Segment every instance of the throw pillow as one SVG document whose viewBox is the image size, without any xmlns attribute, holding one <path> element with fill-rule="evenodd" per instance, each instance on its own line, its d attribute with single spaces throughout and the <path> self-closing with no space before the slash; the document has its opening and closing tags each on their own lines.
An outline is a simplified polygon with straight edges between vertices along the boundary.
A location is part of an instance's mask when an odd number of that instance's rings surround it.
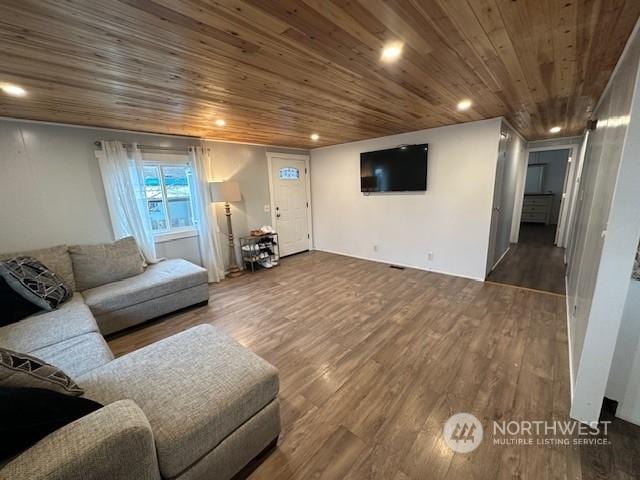
<svg viewBox="0 0 640 480">
<path fill-rule="evenodd" d="M 42 388 L 59 392 L 60 393 L 75 396 L 82 395 L 84 392 L 73 380 L 60 369 L 32 356 L 16 352 L 0 347 L 0 386 L 7 387 L 25 387 Z"/>
<path fill-rule="evenodd" d="M 48 267 L 51 271 L 55 272 L 72 291 L 76 291 L 71 258 L 68 252 L 68 248 L 65 244 L 57 246 L 41 249 L 26 251 L 0 254 L 0 262 L 15 257 L 31 257 L 36 259 Z"/>
<path fill-rule="evenodd" d="M 4 278 L 0 277 L 0 327 L 19 321 L 41 310 L 38 306 L 28 301 L 20 295 L 8 285 Z"/>
<path fill-rule="evenodd" d="M 144 261 L 134 237 L 126 237 L 113 243 L 94 245 L 79 245 L 69 247 L 74 269 L 76 286 L 79 291 L 86 290 L 141 274 L 144 270 Z"/>
<path fill-rule="evenodd" d="M 50 390 L 34 388 L 16 388 L 0 387 L 0 432 L 0 436 L 3 440 L 0 444 L 0 459 L 6 459 L 17 454 L 33 445 L 46 436 L 60 428 L 101 408 L 101 404 L 86 398 L 68 396 Z"/>
<path fill-rule="evenodd" d="M 0 263 L 0 276 L 19 294 L 42 309 L 52 311 L 72 296 L 72 292 L 58 276 L 37 260 L 31 257 L 16 257 Z"/>
</svg>

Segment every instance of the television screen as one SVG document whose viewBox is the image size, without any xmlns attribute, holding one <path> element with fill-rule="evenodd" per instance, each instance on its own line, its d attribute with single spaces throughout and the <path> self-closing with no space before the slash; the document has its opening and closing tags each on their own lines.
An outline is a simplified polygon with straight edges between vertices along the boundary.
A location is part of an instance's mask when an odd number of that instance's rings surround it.
<svg viewBox="0 0 640 480">
<path fill-rule="evenodd" d="M 361 171 L 361 192 L 368 192 L 427 191 L 427 164 L 428 144 L 408 145 L 390 149 L 361 153 L 360 163 Z"/>
</svg>

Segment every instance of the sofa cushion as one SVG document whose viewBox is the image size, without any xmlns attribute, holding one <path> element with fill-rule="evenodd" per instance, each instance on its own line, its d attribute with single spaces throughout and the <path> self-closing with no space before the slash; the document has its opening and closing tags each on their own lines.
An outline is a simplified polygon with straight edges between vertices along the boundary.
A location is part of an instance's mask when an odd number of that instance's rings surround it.
<svg viewBox="0 0 640 480">
<path fill-rule="evenodd" d="M 76 291 L 72 262 L 68 252 L 68 248 L 65 244 L 48 248 L 14 253 L 0 254 L 0 261 L 19 256 L 33 257 L 48 267 L 52 271 L 58 275 L 62 280 L 72 291 Z"/>
<path fill-rule="evenodd" d="M 0 444 L 0 458 L 7 458 L 21 452 L 49 434 L 70 423 L 101 408 L 100 404 L 88 399 L 69 396 L 54 391 L 36 388 L 10 388 L 0 387 L 0 416 L 3 420 L 0 426 L 0 436 L 3 440 Z"/>
<path fill-rule="evenodd" d="M 72 261 L 77 290 L 82 291 L 97 287 L 137 275 L 141 274 L 144 270 L 144 261 L 134 237 L 126 237 L 110 243 L 91 245 L 77 245 L 68 247 Z"/>
<path fill-rule="evenodd" d="M 91 332 L 71 338 L 31 352 L 35 356 L 44 360 L 51 364 L 62 369 L 75 378 L 99 367 L 109 362 L 113 359 L 113 355 L 103 337 L 99 333 Z"/>
<path fill-rule="evenodd" d="M 72 296 L 72 290 L 64 284 L 63 280 L 34 257 L 14 257 L 4 261 L 0 261 L 0 276 L 19 294 L 24 298 L 44 310 L 51 311 L 57 308 Z"/>
<path fill-rule="evenodd" d="M 43 312 L 6 326 L 0 328 L 0 346 L 17 351 L 30 353 L 34 351 L 76 336 L 91 332 L 98 332 L 98 327 L 89 309 L 85 304 L 81 294 L 76 292 L 73 297 L 59 308 L 51 312 Z"/>
<path fill-rule="evenodd" d="M 278 376 L 275 368 L 210 325 L 200 325 L 116 359 L 108 364 L 77 378 L 87 397 L 107 405 L 121 399 L 131 399 L 141 408 L 149 420 L 155 437 L 162 478 L 175 477 L 216 447 L 224 439 L 278 396 Z"/>
<path fill-rule="evenodd" d="M 98 316 L 183 290 L 199 285 L 208 283 L 206 270 L 185 260 L 179 259 L 172 259 L 149 265 L 142 274 L 116 282 L 82 292 L 86 302 L 94 315 Z"/>
<path fill-rule="evenodd" d="M 31 355 L 0 348 L 0 386 L 18 388 L 23 387 L 42 388 L 52 390 L 64 394 L 76 396 L 81 395 L 83 391 L 68 375 L 59 368 Z"/>
</svg>

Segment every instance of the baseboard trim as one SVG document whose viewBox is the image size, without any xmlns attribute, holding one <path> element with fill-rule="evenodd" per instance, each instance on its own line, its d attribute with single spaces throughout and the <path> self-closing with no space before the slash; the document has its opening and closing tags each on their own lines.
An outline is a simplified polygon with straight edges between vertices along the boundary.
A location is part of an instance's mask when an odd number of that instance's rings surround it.
<svg viewBox="0 0 640 480">
<path fill-rule="evenodd" d="M 348 257 L 380 263 L 388 265 L 394 265 L 424 271 L 441 274 L 483 282 L 486 280 L 484 278 L 476 277 L 460 274 L 439 270 L 426 268 L 424 267 L 379 259 L 356 255 L 348 253 L 315 247 L 314 250 Z"/>
<path fill-rule="evenodd" d="M 569 301 L 568 280 L 567 276 L 565 275 L 566 308 L 567 334 L 569 368 L 570 386 L 570 397 L 571 403 L 573 403 L 574 393 L 574 380 L 573 367 L 572 346 L 571 317 L 569 305 Z"/>
</svg>

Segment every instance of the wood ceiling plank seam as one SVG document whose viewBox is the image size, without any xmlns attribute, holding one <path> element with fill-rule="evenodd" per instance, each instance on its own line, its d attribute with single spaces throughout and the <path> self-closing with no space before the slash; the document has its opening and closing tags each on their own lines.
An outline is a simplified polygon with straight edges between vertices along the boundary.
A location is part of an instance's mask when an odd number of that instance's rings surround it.
<svg viewBox="0 0 640 480">
<path fill-rule="evenodd" d="M 444 95 L 449 95 L 449 101 L 447 102 L 444 100 L 439 100 L 445 105 L 454 105 L 456 97 L 454 93 L 444 89 L 439 89 L 440 93 Z M 333 9 L 331 15 L 326 16 L 327 19 L 338 18 L 343 23 L 337 26 L 341 28 L 346 28 L 344 23 L 346 20 L 346 16 L 338 16 L 336 9 Z M 414 70 L 414 77 L 422 75 L 428 75 L 428 70 L 425 71 L 424 68 L 421 70 Z M 320 5 L 316 2 L 311 1 L 309 2 L 304 2 L 312 6 L 318 6 L 327 5 L 327 3 L 323 1 Z M 416 51 L 416 53 L 413 57 L 407 56 L 410 60 L 419 58 L 419 56 Z M 373 45 L 376 49 L 381 47 L 382 42 L 378 42 Z M 455 110 L 451 107 L 449 107 L 449 111 L 455 115 L 456 114 Z M 406 74 L 409 71 L 413 71 L 413 69 L 408 70 L 403 68 L 402 72 Z M 369 35 L 366 37 L 370 39 L 375 39 L 375 36 Z M 439 85 L 444 85 L 447 83 L 440 80 Z M 353 18 L 351 24 L 357 24 L 357 20 L 356 22 Z M 374 50 L 374 48 L 369 47 L 369 50 Z M 322 12 L 318 10 L 318 14 L 322 14 Z M 360 35 L 361 38 L 365 35 Z M 300 27 L 298 30 L 302 30 Z M 438 81 L 436 78 L 434 81 Z M 429 100 L 432 102 L 434 100 Z"/>
<path fill-rule="evenodd" d="M 307 100 L 307 104 L 312 107 L 320 107 L 322 103 L 314 104 L 308 101 Z M 38 77 L 33 76 L 40 70 L 35 67 L 31 73 L 33 79 Z M 139 86 L 143 88 L 150 88 L 149 84 L 140 84 Z M 77 77 L 80 75 L 76 71 L 74 78 L 76 82 L 80 79 Z M 332 109 L 332 115 L 336 115 L 337 111 L 339 112 L 340 109 Z M 52 79 L 62 84 L 65 82 L 61 79 Z M 381 118 L 381 121 L 389 121 L 389 118 Z M 373 117 L 378 116 L 376 112 L 372 112 Z M 106 75 L 102 75 L 101 81 L 105 79 Z M 203 101 L 209 101 L 209 98 L 203 98 Z M 168 93 L 173 93 L 169 88 Z M 133 85 L 130 81 L 128 85 Z M 4 55 L 0 52 L 0 56 Z M 77 86 L 81 86 L 80 84 L 76 84 Z M 152 88 L 160 88 L 155 86 Z M 6 54 L 6 51 L 3 53 Z M 161 93 L 162 91 L 157 92 Z"/>
<path fill-rule="evenodd" d="M 495 93 L 499 92 L 501 89 L 499 82 L 487 67 L 480 57 L 467 43 L 452 21 L 446 14 L 444 10 L 439 4 L 437 0 L 411 0 L 413 4 L 421 13 L 425 17 L 429 17 L 431 24 L 441 38 L 448 43 L 450 47 L 458 56 L 462 62 L 468 63 L 469 67 L 474 69 L 475 73 L 479 77 L 489 90 Z"/>
<path fill-rule="evenodd" d="M 205 36 L 234 47 L 243 52 L 254 53 L 260 51 L 260 46 L 219 29 L 183 14 L 174 9 L 165 7 L 165 6 L 151 0 L 117 0 L 121 3 L 163 19 L 167 23 L 180 26 L 186 29 L 198 32 Z"/>
<path fill-rule="evenodd" d="M 516 57 L 522 73 L 524 77 L 534 105 L 552 93 L 541 77 L 539 47 L 536 41 L 536 32 L 532 29 L 534 13 L 530 8 L 535 8 L 534 2 L 525 3 L 500 0 L 496 2 L 490 0 L 489 6 L 496 14 L 513 48 L 513 53 Z"/>
<path fill-rule="evenodd" d="M 457 26 L 461 36 L 485 65 L 494 72 L 494 76 L 499 85 L 500 90 L 497 94 L 504 104 L 510 107 L 511 111 L 517 112 L 522 109 L 522 103 L 517 92 L 513 89 L 510 75 L 499 58 L 496 50 L 466 0 L 456 0 L 446 1 L 438 0 L 441 8 L 448 13 L 452 23 Z M 526 126 L 517 122 L 513 124 L 521 128 Z"/>
<path fill-rule="evenodd" d="M 392 33 L 392 37 L 387 39 L 388 41 L 397 40 L 410 45 L 422 54 L 426 54 L 433 51 L 433 46 L 427 43 L 420 33 L 411 25 L 391 8 L 382 0 L 356 0 L 362 7 L 370 12 L 379 19 L 384 19 L 382 22 L 388 31 Z"/>
<path fill-rule="evenodd" d="M 605 53 L 603 50 L 603 42 L 607 43 L 610 41 L 615 23 L 613 20 L 616 13 L 607 7 L 613 3 L 606 2 L 600 3 L 600 9 L 597 13 L 598 24 L 594 30 L 592 40 L 588 54 L 588 62 L 584 72 L 583 89 L 582 93 L 591 97 L 602 92 L 608 80 L 607 67 L 603 63 L 602 57 Z M 604 29 L 606 33 L 602 33 Z"/>
<path fill-rule="evenodd" d="M 79 97 L 77 105 L 80 110 L 81 108 L 83 112 L 91 111 L 92 102 L 93 98 L 91 97 Z M 156 103 L 151 106 L 146 108 L 162 112 L 166 116 L 170 116 L 167 112 L 160 108 L 161 104 Z M 115 101 L 114 104 L 117 105 L 122 105 L 126 106 L 129 105 L 127 102 Z M 54 97 L 50 103 L 54 109 L 57 104 Z M 287 124 L 292 123 L 287 127 L 295 127 L 295 124 L 290 122 L 282 122 Z M 71 110 L 73 105 L 70 101 L 68 109 Z M 210 122 L 208 124 L 208 130 L 212 130 Z M 136 103 L 136 108 L 140 107 L 140 103 Z M 192 124 L 197 125 L 197 122 L 192 122 Z M 41 101 L 40 104 L 47 104 Z M 270 125 L 268 123 L 263 125 Z"/>
<path fill-rule="evenodd" d="M 420 68 L 418 74 L 431 76 L 436 83 L 440 86 L 439 90 L 448 100 L 443 103 L 448 109 L 453 118 L 459 117 L 460 113 L 456 111 L 455 106 L 461 97 L 469 97 L 474 91 L 489 95 L 490 91 L 473 70 L 461 68 L 461 62 L 457 61 L 457 56 L 444 41 L 432 35 L 428 38 L 424 38 L 425 32 L 430 32 L 429 28 L 418 28 L 423 25 L 416 24 L 415 16 L 410 14 L 404 14 L 401 7 L 411 5 L 406 3 L 379 2 L 375 3 L 367 2 L 360 2 L 370 9 L 375 6 L 374 12 L 386 11 L 388 13 L 394 11 L 393 6 L 398 10 L 394 20 L 397 24 L 408 25 L 413 33 L 411 43 L 405 45 L 405 56 Z M 426 43 L 433 46 L 432 51 L 424 53 L 416 47 L 417 43 L 422 44 Z M 472 77 L 474 85 L 466 85 Z M 416 40 L 417 35 L 425 40 L 420 42 Z M 447 75 L 443 74 L 445 65 L 448 69 Z M 394 32 L 395 38 L 400 36 Z M 482 103 L 482 99 L 478 103 Z"/>
<path fill-rule="evenodd" d="M 516 90 L 524 103 L 531 105 L 535 103 L 533 98 L 530 92 L 530 88 L 521 66 L 517 53 L 512 43 L 499 10 L 493 0 L 474 0 L 470 2 L 467 0 L 477 19 L 493 46 L 495 51 L 499 52 L 499 56 L 500 60 L 504 65 L 515 85 Z"/>
<path fill-rule="evenodd" d="M 580 116 L 583 118 L 579 125 L 583 125 L 595 106 L 595 101 L 588 98 L 584 90 L 584 83 L 585 73 L 588 68 L 589 54 L 593 40 L 593 33 L 597 27 L 596 14 L 593 13 L 599 11 L 601 5 L 600 0 L 593 1 L 579 1 L 577 7 L 576 40 L 575 39 L 576 51 L 581 53 L 576 59 L 576 75 L 574 79 L 572 90 L 575 101 L 575 109 L 573 113 L 576 117 Z"/>
<path fill-rule="evenodd" d="M 403 75 L 394 74 L 393 70 L 387 69 L 369 61 L 363 61 L 359 58 L 344 52 L 344 49 L 340 49 L 340 43 L 332 42 L 332 38 L 327 37 L 325 33 L 314 28 L 310 21 L 296 16 L 299 21 L 292 30 L 285 32 L 288 37 L 295 39 L 299 42 L 303 42 L 305 38 L 311 36 L 315 40 L 325 40 L 322 44 L 315 42 L 317 50 L 327 56 L 334 55 L 334 61 L 340 61 L 343 66 L 357 72 L 362 76 L 371 76 L 372 72 L 382 78 L 392 88 L 399 85 L 408 90 L 423 102 L 427 101 L 427 107 L 436 107 L 440 104 L 447 105 L 447 101 L 438 97 L 428 89 L 415 88 L 414 83 L 406 79 L 408 73 L 424 75 L 424 72 L 415 69 L 412 65 L 404 63 Z M 430 89 L 436 89 L 441 96 L 447 93 L 442 85 L 434 79 Z M 283 15 L 282 10 L 271 8 L 271 13 Z M 295 13 L 299 15 L 303 13 L 303 9 L 295 9 Z M 340 33 L 334 30 L 335 36 L 341 37 Z M 396 80 L 399 75 L 401 81 Z M 349 40 L 355 40 L 352 36 Z"/>
<path fill-rule="evenodd" d="M 331 47 L 327 47 L 325 43 L 320 44 L 318 42 L 316 49 L 325 51 L 328 56 L 330 51 L 334 53 L 336 60 L 340 58 L 344 65 L 348 65 L 354 70 L 360 72 L 363 76 L 377 74 L 378 78 L 382 77 L 388 86 L 394 87 L 398 85 L 412 93 L 421 101 L 427 101 L 427 107 L 437 107 L 438 103 L 447 104 L 444 100 L 438 100 L 431 94 L 415 87 L 412 83 L 398 83 L 394 78 L 389 76 L 389 71 L 374 67 L 372 71 L 371 64 L 360 62 L 358 58 L 349 56 Z M 296 29 L 291 29 L 284 34 L 301 42 L 311 34 L 301 32 L 305 29 L 296 24 Z M 323 36 L 322 32 L 315 30 L 313 36 L 315 40 Z M 433 88 L 437 87 L 442 90 L 441 85 L 437 85 L 434 80 Z M 271 11 L 275 14 L 277 13 L 272 6 Z M 300 11 L 296 9 L 296 12 Z"/>
<path fill-rule="evenodd" d="M 626 1 L 622 0 L 616 1 L 612 0 L 605 4 L 604 14 L 600 16 L 604 25 L 595 32 L 593 45 L 592 49 L 594 53 L 592 61 L 598 65 L 597 69 L 599 74 L 594 80 L 589 89 L 591 96 L 600 96 L 608 81 L 609 76 L 607 72 L 612 70 L 615 66 L 619 57 L 623 50 L 626 43 L 625 31 L 634 27 L 637 18 L 640 13 L 640 2 Z"/>
<path fill-rule="evenodd" d="M 538 63 L 528 52 L 535 51 L 535 47 L 517 49 L 520 42 L 527 40 L 525 22 L 519 21 L 521 17 L 520 3 L 516 2 L 507 3 L 494 0 L 486 0 L 484 8 L 478 8 L 474 9 L 480 20 L 484 19 L 485 23 L 484 28 L 495 28 L 495 41 L 503 47 L 503 58 L 508 60 L 512 63 L 512 67 L 507 69 L 516 77 L 516 84 L 526 87 L 523 98 L 527 110 L 535 122 L 540 123 L 546 114 L 544 107 L 540 102 L 540 97 L 533 94 L 540 90 Z M 494 40 L 488 30 L 489 37 Z"/>
<path fill-rule="evenodd" d="M 322 139 L 317 146 L 449 124 L 502 114 L 529 139 L 549 137 L 547 127 L 552 123 L 565 125 L 565 135 L 579 133 L 604 86 L 640 13 L 638 0 L 540 0 L 536 1 L 482 0 L 291 0 L 268 2 L 256 0 L 81 0 L 28 0 L 6 3 L 0 23 L 0 40 L 6 46 L 0 54 L 0 77 L 20 84 L 26 82 L 30 101 L 3 98 L 0 111 L 11 116 L 110 126 L 144 125 L 146 131 L 223 135 L 224 139 L 240 141 L 252 138 L 309 147 L 308 130 L 320 130 Z M 378 52 L 386 42 L 400 38 L 406 42 L 404 54 L 395 65 L 380 65 Z M 470 91 L 475 98 L 475 108 L 463 115 L 454 109 L 455 101 Z M 212 128 L 211 118 L 219 113 L 231 121 L 224 130 Z"/>
<path fill-rule="evenodd" d="M 243 36 L 254 35 L 259 35 L 257 43 L 262 46 L 280 55 L 282 60 L 286 59 L 288 55 L 303 55 L 309 57 L 313 57 L 315 62 L 319 65 L 328 66 L 331 62 L 319 55 L 311 49 L 307 48 L 301 48 L 301 46 L 293 43 L 282 42 L 282 33 L 291 27 L 281 22 L 279 22 L 288 27 L 275 36 L 270 32 L 263 31 L 256 25 L 250 25 L 239 19 L 233 26 L 232 34 Z M 178 8 L 180 12 L 186 15 L 189 13 L 194 14 L 193 9 L 202 2 L 190 1 L 182 1 L 177 3 L 171 0 L 154 0 L 165 5 L 170 5 L 174 8 Z M 229 21 L 224 17 L 219 19 L 220 15 L 226 14 L 216 9 L 210 12 L 202 12 L 199 17 L 209 25 L 218 26 L 220 22 Z M 352 77 L 357 77 L 353 72 L 338 65 L 334 67 L 341 69 L 345 75 Z M 357 79 L 363 78 L 358 75 Z"/>
</svg>

